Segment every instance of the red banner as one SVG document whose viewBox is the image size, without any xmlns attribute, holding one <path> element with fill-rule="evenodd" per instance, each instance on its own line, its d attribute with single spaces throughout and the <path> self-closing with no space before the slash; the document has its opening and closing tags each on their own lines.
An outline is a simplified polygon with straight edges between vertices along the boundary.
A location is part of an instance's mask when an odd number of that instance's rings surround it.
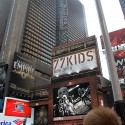
<svg viewBox="0 0 125 125">
<path fill-rule="evenodd" d="M 109 35 L 111 43 L 111 46 L 114 47 L 118 47 L 118 45 L 125 44 L 125 28 L 123 29 L 117 30 L 113 32 L 110 32 Z M 102 40 L 102 36 L 101 35 L 100 39 L 101 37 L 102 49 L 106 48 L 104 46 L 104 41 Z"/>
<path fill-rule="evenodd" d="M 113 52 L 116 65 L 119 79 L 125 79 L 125 28 L 123 29 L 117 30 L 113 32 L 110 32 L 109 35 L 111 43 L 112 50 Z M 102 45 L 103 52 L 105 55 L 105 51 L 104 42 L 106 42 L 102 40 L 102 36 L 100 36 Z"/>
<path fill-rule="evenodd" d="M 7 99 L 6 103 L 5 112 L 5 116 L 10 116 L 23 117 L 27 117 L 31 118 L 31 108 L 29 106 L 29 102 L 21 100 L 11 99 Z"/>
</svg>

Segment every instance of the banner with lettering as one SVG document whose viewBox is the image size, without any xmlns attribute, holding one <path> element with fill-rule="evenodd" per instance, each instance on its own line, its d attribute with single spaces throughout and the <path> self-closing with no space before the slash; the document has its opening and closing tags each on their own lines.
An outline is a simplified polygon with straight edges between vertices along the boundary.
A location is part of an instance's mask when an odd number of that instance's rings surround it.
<svg viewBox="0 0 125 125">
<path fill-rule="evenodd" d="M 125 28 L 122 29 L 118 30 L 117 30 L 109 33 L 110 41 L 111 41 L 111 45 L 114 56 L 115 61 L 117 69 L 119 80 L 120 83 L 125 83 Z M 104 56 L 106 53 L 104 45 L 104 42 L 101 35 L 100 39 L 101 37 L 102 49 Z"/>
<path fill-rule="evenodd" d="M 97 64 L 96 55 L 95 49 L 91 49 L 89 50 L 83 51 L 76 53 L 75 53 L 71 55 L 66 56 L 54 59 L 53 60 L 53 76 L 57 77 L 62 75 L 74 73 L 79 73 L 80 71 L 89 70 L 94 70 L 92 69 L 97 68 Z"/>
<path fill-rule="evenodd" d="M 11 91 L 10 96 L 17 96 L 15 97 L 19 98 L 21 97 L 17 97 L 22 93 L 22 94 L 26 93 L 29 93 L 30 87 L 31 89 L 34 85 L 34 77 L 33 73 L 34 75 L 36 61 L 32 58 L 26 56 L 20 53 L 18 53 L 16 52 L 14 56 L 14 59 L 11 72 L 10 85 L 10 90 L 12 90 L 12 93 Z M 13 92 L 16 92 L 15 91 L 20 93 L 17 95 Z"/>
</svg>

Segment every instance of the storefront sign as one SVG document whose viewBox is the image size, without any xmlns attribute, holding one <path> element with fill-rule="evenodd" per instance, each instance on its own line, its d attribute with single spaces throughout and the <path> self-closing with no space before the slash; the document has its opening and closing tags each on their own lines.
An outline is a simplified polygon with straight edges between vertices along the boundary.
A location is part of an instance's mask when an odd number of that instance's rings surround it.
<svg viewBox="0 0 125 125">
<path fill-rule="evenodd" d="M 53 76 L 56 76 L 57 77 L 61 75 L 75 73 L 73 72 L 78 73 L 81 71 L 88 70 L 92 70 L 97 67 L 96 56 L 95 49 L 91 49 L 91 50 L 79 52 L 80 53 L 71 54 L 73 55 L 66 56 L 59 58 L 53 60 Z"/>
</svg>

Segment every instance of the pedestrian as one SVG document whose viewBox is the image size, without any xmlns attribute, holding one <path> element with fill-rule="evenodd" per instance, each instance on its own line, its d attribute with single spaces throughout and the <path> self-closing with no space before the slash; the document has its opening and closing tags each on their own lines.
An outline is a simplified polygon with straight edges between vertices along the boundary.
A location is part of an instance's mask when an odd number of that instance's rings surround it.
<svg viewBox="0 0 125 125">
<path fill-rule="evenodd" d="M 89 112 L 88 113 L 85 117 L 83 123 L 83 125 L 122 125 L 122 122 L 120 118 L 116 113 L 117 112 L 115 112 L 111 109 L 107 107 L 98 107 L 94 109 Z"/>
</svg>

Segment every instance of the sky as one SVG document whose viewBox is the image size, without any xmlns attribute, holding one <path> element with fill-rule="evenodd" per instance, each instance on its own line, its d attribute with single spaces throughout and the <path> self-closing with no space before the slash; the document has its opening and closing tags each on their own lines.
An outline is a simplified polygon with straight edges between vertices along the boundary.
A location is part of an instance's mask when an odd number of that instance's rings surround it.
<svg viewBox="0 0 125 125">
<path fill-rule="evenodd" d="M 95 0 L 80 0 L 83 4 L 85 8 L 86 19 L 87 23 L 88 34 L 89 36 L 96 35 L 98 43 L 100 56 L 101 63 L 103 76 L 108 79 L 109 79 L 109 77 L 107 65 L 106 59 L 102 53 L 100 40 L 99 36 L 101 35 L 101 32 L 98 18 L 95 4 Z M 106 23 L 108 31 L 109 32 L 110 32 L 124 28 L 125 28 L 125 22 L 122 10 L 121 11 L 121 7 L 119 1 L 120 0 L 100 0 L 102 5 L 103 11 L 105 18 Z"/>
<path fill-rule="evenodd" d="M 100 0 L 102 5 L 105 18 L 108 30 L 110 32 L 120 29 L 125 27 L 125 22 L 124 18 L 120 5 L 119 0 Z M 86 17 L 88 30 L 89 36 L 97 34 L 101 34 L 100 28 L 98 20 L 97 12 L 96 11 L 95 3 L 94 1 L 96 0 L 80 0 L 83 4 L 85 8 Z"/>
</svg>

